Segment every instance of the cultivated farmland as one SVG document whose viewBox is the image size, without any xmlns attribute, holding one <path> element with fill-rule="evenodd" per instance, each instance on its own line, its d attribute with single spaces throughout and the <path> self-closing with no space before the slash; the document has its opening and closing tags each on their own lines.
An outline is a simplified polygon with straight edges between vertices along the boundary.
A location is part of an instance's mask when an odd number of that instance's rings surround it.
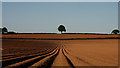
<svg viewBox="0 0 120 68">
<path fill-rule="evenodd" d="M 77 34 L 79 35 L 69 34 L 71 35 L 63 34 L 25 34 L 16 34 L 12 35 L 4 35 L 1 37 L 5 38 L 9 38 L 7 39 L 2 39 L 3 44 L 2 49 L 2 59 L 0 62 L 4 63 L 3 64 L 3 67 L 7 68 L 10 67 L 17 67 L 15 68 L 22 67 L 31 68 L 35 67 L 40 68 L 40 67 L 47 68 L 53 68 L 57 67 L 66 68 L 80 68 L 81 66 L 86 68 L 85 66 L 93 68 L 97 68 L 95 67 L 90 67 L 93 66 L 110 66 L 110 68 L 111 68 L 118 65 L 118 39 L 102 39 L 84 40 L 46 40 L 22 39 L 9 39 L 12 38 L 54 38 L 64 38 L 62 39 L 69 38 L 92 38 L 97 37 L 95 38 L 102 37 L 119 37 L 116 35 L 83 35 Z"/>
<path fill-rule="evenodd" d="M 101 35 L 97 34 L 99 35 L 93 34 L 9 34 L 7 35 L 2 35 L 3 38 L 40 38 L 47 39 L 45 38 L 50 39 L 60 39 L 63 38 L 61 39 L 72 38 L 99 38 L 112 37 L 118 37 L 118 35 Z"/>
</svg>

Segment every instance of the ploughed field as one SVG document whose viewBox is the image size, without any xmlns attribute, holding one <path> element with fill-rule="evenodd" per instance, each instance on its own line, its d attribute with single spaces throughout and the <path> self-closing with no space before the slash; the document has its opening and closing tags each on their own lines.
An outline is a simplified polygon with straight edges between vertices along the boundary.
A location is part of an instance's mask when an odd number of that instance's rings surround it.
<svg viewBox="0 0 120 68">
<path fill-rule="evenodd" d="M 73 38 L 99 38 L 112 37 L 118 37 L 118 35 L 101 35 L 97 34 L 99 35 L 95 34 L 9 34 L 7 35 L 2 35 L 3 38 L 35 38 L 48 39 L 60 39 Z"/>
<path fill-rule="evenodd" d="M 13 39 L 2 39 L 2 58 L 0 61 L 2 63 L 2 67 L 5 68 L 14 67 L 19 68 L 34 68 L 32 67 L 41 68 L 54 68 L 58 67 L 63 68 L 79 68 L 85 66 L 89 66 L 89 67 L 93 68 L 97 68 L 98 67 L 90 67 L 92 66 L 117 66 L 118 64 L 118 39 L 107 39 L 85 40 L 37 40 Z M 7 35 L 6 35 L 7 37 L 9 36 Z M 104 67 L 106 68 L 108 67 Z"/>
</svg>

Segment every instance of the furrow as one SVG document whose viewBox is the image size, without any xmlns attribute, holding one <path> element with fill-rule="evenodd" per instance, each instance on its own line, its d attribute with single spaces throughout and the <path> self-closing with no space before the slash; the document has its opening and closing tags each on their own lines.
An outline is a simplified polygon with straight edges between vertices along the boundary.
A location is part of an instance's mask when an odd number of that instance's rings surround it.
<svg viewBox="0 0 120 68">
<path fill-rule="evenodd" d="M 62 48 L 60 46 L 60 50 L 58 54 L 53 62 L 52 67 L 50 68 L 59 67 L 65 67 L 63 66 L 67 67 L 72 68 L 70 64 L 68 62 L 67 58 L 64 56 Z"/>
<path fill-rule="evenodd" d="M 66 49 L 64 49 L 65 55 L 70 59 L 74 66 L 93 66 L 95 65 L 91 64 L 85 60 L 81 58 L 74 56 L 67 52 Z"/>
<path fill-rule="evenodd" d="M 21 62 L 20 62 L 13 64 L 9 65 L 3 68 L 14 68 L 23 67 L 27 67 L 33 64 L 46 57 L 47 56 L 48 56 L 54 53 L 56 49 L 53 50 L 53 51 L 43 55 L 39 55 L 39 56 L 28 59 Z"/>
<path fill-rule="evenodd" d="M 53 51 L 55 49 L 51 50 L 47 52 L 47 51 L 42 53 L 36 54 L 25 56 L 18 57 L 14 58 L 8 59 L 2 61 L 2 67 L 8 66 L 8 65 L 16 63 L 21 62 L 25 60 L 29 59 L 42 55 L 47 54 Z"/>
<path fill-rule="evenodd" d="M 57 49 L 56 52 L 51 55 L 46 57 L 38 62 L 27 68 L 34 68 L 32 67 L 39 68 L 47 68 L 51 67 L 51 65 L 53 62 L 55 58 L 58 54 L 59 53 L 59 49 Z"/>
<path fill-rule="evenodd" d="M 17 57 L 20 56 L 18 57 L 25 55 L 29 55 L 32 53 L 13 53 L 15 54 L 3 55 L 2 56 L 3 60 L 5 57 L 5 59 L 13 57 Z M 45 52 L 47 50 L 48 51 L 52 49 L 47 49 L 45 50 L 38 51 L 36 52 L 31 54 L 33 54 L 37 54 Z"/>
<path fill-rule="evenodd" d="M 75 68 L 75 67 L 68 56 L 65 54 L 65 49 L 62 49 L 62 52 L 65 57 L 66 58 L 68 63 L 70 64 L 70 68 Z"/>
</svg>

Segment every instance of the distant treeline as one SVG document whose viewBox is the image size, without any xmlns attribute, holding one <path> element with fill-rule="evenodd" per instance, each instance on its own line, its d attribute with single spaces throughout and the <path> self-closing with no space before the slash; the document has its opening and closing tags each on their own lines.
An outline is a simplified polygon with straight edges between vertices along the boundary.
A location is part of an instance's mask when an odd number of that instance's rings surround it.
<svg viewBox="0 0 120 68">
<path fill-rule="evenodd" d="M 61 24 L 58 28 L 58 29 L 61 33 L 62 34 L 88 34 L 101 35 L 109 35 L 113 34 L 114 35 L 118 35 L 116 34 L 120 35 L 120 31 L 118 29 L 114 29 L 111 33 L 112 34 L 99 33 L 62 33 L 67 31 L 66 30 L 64 26 L 62 25 Z M 5 27 L 1 28 L 0 29 L 0 34 L 59 34 L 57 33 L 20 33 L 12 31 L 7 31 L 9 30 Z"/>
<path fill-rule="evenodd" d="M 58 34 L 56 33 L 15 33 L 18 34 Z"/>
<path fill-rule="evenodd" d="M 64 34 L 88 34 L 101 35 L 110 35 L 112 34 L 108 34 L 96 33 L 61 33 Z M 21 33 L 10 32 L 10 33 L 7 34 L 59 34 L 57 33 Z M 119 35 L 120 35 L 120 34 L 119 33 Z"/>
</svg>

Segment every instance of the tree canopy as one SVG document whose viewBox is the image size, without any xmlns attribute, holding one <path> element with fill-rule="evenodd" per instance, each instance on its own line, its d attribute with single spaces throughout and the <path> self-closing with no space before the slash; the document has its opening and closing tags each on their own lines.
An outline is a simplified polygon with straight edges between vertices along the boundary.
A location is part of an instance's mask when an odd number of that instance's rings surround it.
<svg viewBox="0 0 120 68">
<path fill-rule="evenodd" d="M 57 30 L 61 32 L 61 35 L 63 31 L 66 32 L 65 26 L 64 25 L 60 25 L 58 28 L 59 29 Z"/>
<path fill-rule="evenodd" d="M 3 27 L 2 30 L 2 34 L 6 34 L 8 31 L 9 30 L 5 27 Z"/>
<path fill-rule="evenodd" d="M 118 34 L 120 31 L 117 29 L 115 29 L 110 33 L 114 34 Z"/>
</svg>

